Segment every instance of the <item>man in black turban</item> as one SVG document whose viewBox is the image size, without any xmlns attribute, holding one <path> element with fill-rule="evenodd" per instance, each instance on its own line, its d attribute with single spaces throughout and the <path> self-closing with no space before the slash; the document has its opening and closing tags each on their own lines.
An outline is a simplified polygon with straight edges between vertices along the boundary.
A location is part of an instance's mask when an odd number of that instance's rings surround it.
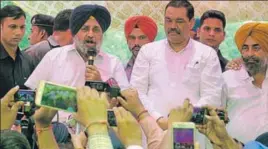
<svg viewBox="0 0 268 149">
<path fill-rule="evenodd" d="M 109 12 L 105 7 L 98 5 L 82 5 L 75 8 L 75 9 L 71 16 L 70 22 L 70 26 L 72 34 L 74 35 L 78 34 L 77 33 L 81 28 L 88 20 L 91 16 L 94 17 L 99 24 L 102 29 L 102 32 L 105 32 L 109 27 L 111 23 L 111 17 Z"/>
<path fill-rule="evenodd" d="M 70 28 L 73 38 L 73 44 L 57 48 L 48 52 L 41 61 L 38 66 L 28 79 L 24 85 L 32 89 L 37 88 L 40 80 L 49 81 L 64 85 L 76 87 L 84 86 L 87 81 L 100 81 L 105 82 L 111 78 L 115 79 L 119 87 L 123 90 L 130 87 L 122 62 L 116 57 L 101 50 L 101 46 L 103 38 L 103 34 L 109 27 L 111 23 L 111 17 L 109 11 L 105 7 L 97 5 L 82 5 L 75 8 L 72 13 L 70 19 Z M 92 50 L 93 48 L 96 54 L 93 65 L 88 65 L 89 56 L 88 51 Z M 59 121 L 64 123 L 70 114 L 59 110 Z M 116 98 L 111 100 L 109 100 L 111 109 L 117 103 Z M 113 141 L 113 145 L 117 144 L 121 145 L 118 139 L 114 141 L 114 137 L 112 136 Z"/>
<path fill-rule="evenodd" d="M 83 5 L 76 7 L 73 12 L 70 19 L 70 27 L 72 35 L 73 35 L 76 48 L 80 53 L 85 60 L 87 61 L 88 57 L 87 52 L 89 48 L 94 48 L 99 52 L 102 42 L 103 34 L 109 27 L 111 23 L 111 17 L 109 12 L 105 7 L 98 5 Z"/>
</svg>

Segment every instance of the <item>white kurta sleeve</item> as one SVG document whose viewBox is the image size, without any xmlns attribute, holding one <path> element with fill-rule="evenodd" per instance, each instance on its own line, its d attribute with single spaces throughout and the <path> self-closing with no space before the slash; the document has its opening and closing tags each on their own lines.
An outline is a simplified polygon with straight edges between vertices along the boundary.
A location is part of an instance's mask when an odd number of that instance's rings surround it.
<svg viewBox="0 0 268 149">
<path fill-rule="evenodd" d="M 157 119 L 162 115 L 158 113 L 158 112 L 154 110 L 153 106 L 153 102 L 155 101 L 149 100 L 147 96 L 150 84 L 149 81 L 150 63 L 150 53 L 147 52 L 151 49 L 146 49 L 150 47 L 147 47 L 146 45 L 141 48 L 137 57 L 132 71 L 130 83 L 132 87 L 136 88 L 138 91 L 140 99 L 142 102 L 144 106 L 155 119 Z"/>
</svg>

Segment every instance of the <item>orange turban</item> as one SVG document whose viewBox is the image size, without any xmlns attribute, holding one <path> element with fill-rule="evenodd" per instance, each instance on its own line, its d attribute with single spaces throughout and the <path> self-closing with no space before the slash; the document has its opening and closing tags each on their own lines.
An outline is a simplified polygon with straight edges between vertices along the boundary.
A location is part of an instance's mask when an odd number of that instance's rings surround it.
<svg viewBox="0 0 268 149">
<path fill-rule="evenodd" d="M 136 26 L 140 29 L 141 29 L 144 34 L 148 37 L 151 42 L 154 41 L 155 38 L 157 34 L 157 26 L 155 22 L 150 17 L 146 16 L 135 16 L 130 18 L 126 21 L 124 31 L 125 29 L 125 36 L 127 39 L 129 35 Z"/>
<path fill-rule="evenodd" d="M 235 35 L 235 41 L 237 46 L 239 50 L 241 50 L 244 43 L 247 38 L 247 37 L 251 36 L 261 47 L 264 51 L 268 52 L 268 23 L 252 22 L 251 22 L 243 25 L 239 28 Z"/>
</svg>

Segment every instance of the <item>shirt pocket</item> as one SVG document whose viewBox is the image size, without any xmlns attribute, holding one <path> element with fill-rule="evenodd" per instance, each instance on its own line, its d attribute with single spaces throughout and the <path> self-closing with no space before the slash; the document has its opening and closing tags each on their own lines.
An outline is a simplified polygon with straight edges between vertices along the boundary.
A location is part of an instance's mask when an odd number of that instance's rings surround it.
<svg viewBox="0 0 268 149">
<path fill-rule="evenodd" d="M 184 75 L 182 79 L 182 83 L 183 83 L 188 86 L 193 87 L 199 87 L 201 79 L 201 74 L 199 65 L 186 65 Z"/>
</svg>

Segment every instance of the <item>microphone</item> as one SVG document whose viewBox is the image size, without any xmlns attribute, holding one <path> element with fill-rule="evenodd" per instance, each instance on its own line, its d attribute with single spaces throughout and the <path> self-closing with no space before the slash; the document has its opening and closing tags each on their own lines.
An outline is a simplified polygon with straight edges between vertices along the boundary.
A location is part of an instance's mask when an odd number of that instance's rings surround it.
<svg viewBox="0 0 268 149">
<path fill-rule="evenodd" d="M 97 52 L 95 51 L 97 51 L 95 47 L 90 47 L 92 48 L 89 48 L 87 52 L 88 58 L 88 65 L 93 65 L 94 63 L 94 59 L 97 54 Z"/>
</svg>

